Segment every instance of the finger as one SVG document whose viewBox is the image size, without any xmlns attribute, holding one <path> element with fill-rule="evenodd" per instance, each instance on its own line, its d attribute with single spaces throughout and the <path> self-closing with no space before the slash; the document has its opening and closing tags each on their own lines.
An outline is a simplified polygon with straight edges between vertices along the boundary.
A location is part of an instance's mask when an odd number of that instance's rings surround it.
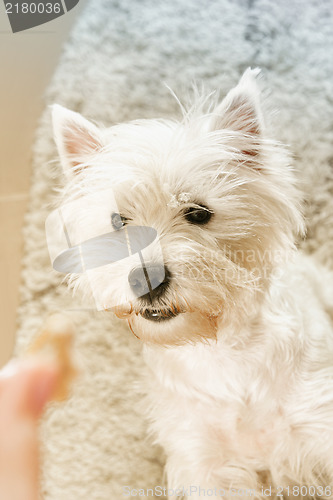
<svg viewBox="0 0 333 500">
<path fill-rule="evenodd" d="M 38 450 L 38 434 L 37 421 L 46 402 L 51 398 L 58 376 L 57 367 L 31 359 L 27 362 L 16 362 L 0 373 L 0 493 L 0 497 L 15 500 L 37 500 L 38 496 L 39 455 Z"/>
<path fill-rule="evenodd" d="M 4 415 L 3 407 L 7 408 L 6 414 L 9 415 L 15 413 L 35 418 L 39 417 L 47 401 L 51 398 L 60 374 L 58 365 L 54 362 L 46 361 L 36 358 L 29 358 L 31 359 L 21 361 L 17 360 L 10 362 L 4 369 L 0 371 L 0 391 L 1 413 Z"/>
</svg>

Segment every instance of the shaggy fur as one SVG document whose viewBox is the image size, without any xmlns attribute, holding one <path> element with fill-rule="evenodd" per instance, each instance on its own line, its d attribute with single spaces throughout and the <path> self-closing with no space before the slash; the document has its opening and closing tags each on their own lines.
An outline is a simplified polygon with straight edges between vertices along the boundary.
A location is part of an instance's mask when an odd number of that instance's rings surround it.
<svg viewBox="0 0 333 500">
<path fill-rule="evenodd" d="M 149 413 L 153 431 L 167 453 L 166 469 L 169 488 L 183 489 L 186 498 L 202 498 L 199 492 L 188 494 L 192 486 L 226 492 L 223 497 L 231 497 L 230 488 L 256 490 L 256 498 L 264 497 L 261 485 L 272 486 L 274 496 L 278 487 L 313 486 L 319 496 L 330 497 L 332 492 L 319 490 L 333 483 L 333 462 L 331 456 L 333 409 L 332 379 L 333 333 L 333 275 L 294 249 L 295 236 L 304 232 L 298 193 L 287 153 L 281 145 L 267 138 L 259 100 L 260 92 L 255 80 L 258 71 L 247 70 L 238 84 L 219 105 L 206 107 L 202 100 L 193 106 L 180 123 L 166 120 L 141 120 L 101 130 L 77 114 L 56 106 L 54 110 L 55 137 L 68 181 L 60 203 L 81 202 L 79 211 L 66 221 L 76 243 L 110 231 L 110 205 L 103 201 L 103 193 L 111 189 L 126 226 L 149 226 L 157 229 L 159 246 L 152 245 L 143 251 L 145 262 L 156 262 L 161 248 L 164 265 L 171 271 L 170 284 L 163 294 L 150 302 L 134 295 L 127 278 L 133 267 L 133 260 L 92 270 L 85 274 L 70 277 L 69 283 L 76 289 L 97 291 L 104 308 L 111 309 L 127 320 L 134 334 L 145 342 L 145 359 L 154 376 L 147 380 Z M 203 207 L 211 213 L 211 219 L 204 225 L 189 222 L 185 214 Z M 101 192 L 101 205 L 89 206 L 86 196 Z M 158 312 L 163 320 L 153 322 L 144 315 Z"/>
</svg>

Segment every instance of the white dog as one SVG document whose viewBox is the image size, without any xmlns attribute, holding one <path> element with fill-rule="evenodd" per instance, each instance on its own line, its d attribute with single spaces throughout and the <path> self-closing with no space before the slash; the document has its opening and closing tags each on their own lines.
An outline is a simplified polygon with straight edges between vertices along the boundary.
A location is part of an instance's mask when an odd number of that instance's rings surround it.
<svg viewBox="0 0 333 500">
<path fill-rule="evenodd" d="M 127 320 L 134 334 L 144 342 L 144 355 L 152 375 L 147 384 L 150 421 L 158 443 L 164 447 L 167 457 L 166 469 L 170 499 L 177 490 L 178 497 L 197 499 L 207 496 L 241 498 L 246 490 L 258 498 L 281 496 L 332 497 L 333 482 L 333 275 L 295 249 L 295 236 L 304 232 L 300 200 L 287 153 L 281 145 L 267 138 L 260 106 L 260 93 L 256 79 L 258 71 L 249 69 L 221 103 L 215 105 L 210 98 L 198 98 L 180 122 L 165 120 L 140 120 L 103 129 L 92 124 L 76 113 L 54 105 L 55 138 L 67 179 L 61 203 L 77 207 L 66 222 L 77 245 L 98 235 L 144 227 L 153 228 L 157 235 L 155 244 L 143 244 L 141 253 L 113 264 L 95 260 L 93 269 L 79 274 L 74 267 L 69 279 L 71 285 L 86 292 L 88 283 L 105 306 Z M 108 192 L 114 194 L 113 203 L 104 194 Z M 85 196 L 100 202 L 88 204 Z"/>
</svg>

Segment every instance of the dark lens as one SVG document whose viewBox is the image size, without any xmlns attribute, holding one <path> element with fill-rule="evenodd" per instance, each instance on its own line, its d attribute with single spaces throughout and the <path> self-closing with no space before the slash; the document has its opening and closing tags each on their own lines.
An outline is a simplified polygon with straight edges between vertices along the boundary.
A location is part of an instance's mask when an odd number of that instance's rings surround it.
<svg viewBox="0 0 333 500">
<path fill-rule="evenodd" d="M 113 213 L 111 216 L 111 223 L 114 230 L 118 230 L 122 228 L 125 224 L 125 219 L 118 213 Z"/>
<path fill-rule="evenodd" d="M 193 224 L 203 225 L 207 223 L 211 219 L 212 213 L 207 207 L 200 206 L 202 207 L 192 207 L 188 209 L 185 213 L 185 217 L 187 221 Z"/>
</svg>

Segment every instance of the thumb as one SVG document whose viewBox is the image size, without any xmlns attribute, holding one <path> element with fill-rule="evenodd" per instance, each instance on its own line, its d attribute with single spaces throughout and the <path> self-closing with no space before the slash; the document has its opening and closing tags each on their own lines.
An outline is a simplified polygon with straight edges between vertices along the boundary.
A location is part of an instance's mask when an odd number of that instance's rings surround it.
<svg viewBox="0 0 333 500">
<path fill-rule="evenodd" d="M 38 496 L 39 471 L 38 418 L 41 414 L 46 402 L 51 398 L 58 378 L 57 367 L 31 358 L 29 361 L 18 362 L 20 361 L 11 362 L 5 369 L 0 372 L 0 498 L 7 498 L 13 500 L 37 500 Z"/>
<path fill-rule="evenodd" d="M 0 371 L 0 412 L 3 414 L 2 408 L 6 407 L 6 414 L 36 418 L 40 416 L 46 403 L 51 399 L 59 377 L 59 367 L 54 363 L 44 361 L 37 358 L 32 358 L 22 361 L 13 360 L 4 369 Z"/>
</svg>

